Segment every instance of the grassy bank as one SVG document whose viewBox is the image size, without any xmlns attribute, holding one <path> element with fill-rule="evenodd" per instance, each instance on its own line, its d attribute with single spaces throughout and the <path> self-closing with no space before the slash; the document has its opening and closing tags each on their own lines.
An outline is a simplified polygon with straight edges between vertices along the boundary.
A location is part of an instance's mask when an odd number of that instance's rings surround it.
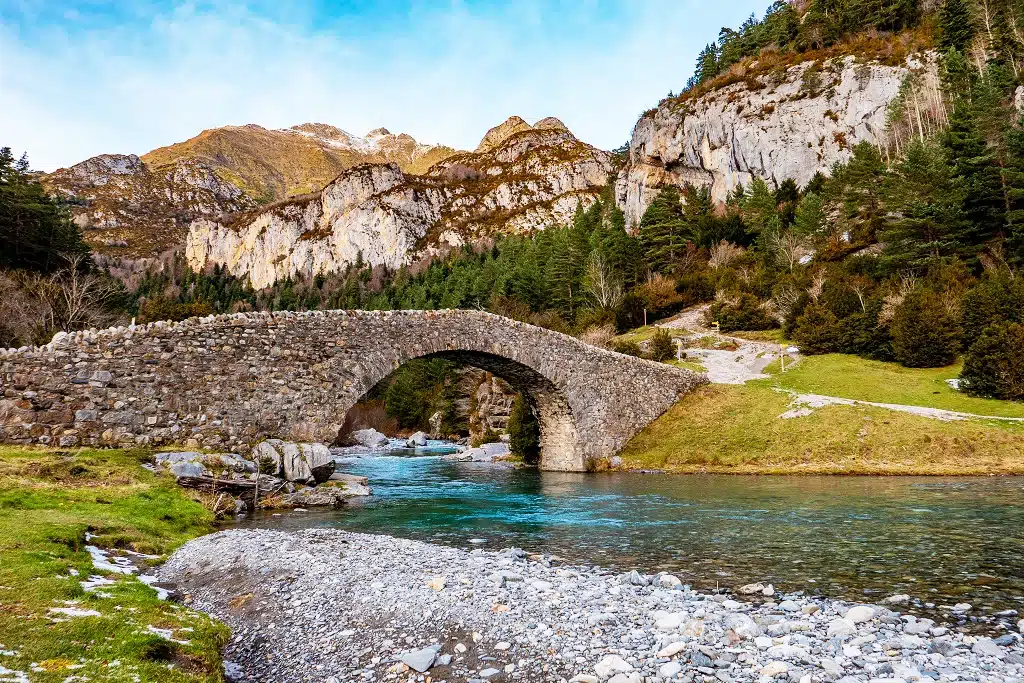
<svg viewBox="0 0 1024 683">
<path fill-rule="evenodd" d="M 897 364 L 873 361 L 850 355 L 831 354 L 807 357 L 776 377 L 779 386 L 801 392 L 876 402 L 922 406 L 996 417 L 1024 417 L 1024 403 L 972 397 L 952 389 L 945 380 L 958 378 L 962 367 L 961 363 L 943 368 L 929 369 L 906 368 Z"/>
<path fill-rule="evenodd" d="M 682 473 L 791 474 L 885 474 L 963 475 L 1024 474 L 1024 427 L 979 421 L 945 422 L 879 408 L 856 406 L 834 406 L 818 409 L 809 416 L 786 420 L 777 418 L 791 408 L 790 397 L 772 388 L 770 379 L 741 386 L 710 386 L 688 395 L 640 434 L 622 452 L 625 467 L 632 469 L 659 469 Z"/>
<path fill-rule="evenodd" d="M 70 680 L 117 681 L 222 681 L 220 649 L 228 637 L 227 628 L 202 614 L 157 598 L 155 591 L 131 576 L 96 571 L 85 548 L 87 531 L 93 535 L 90 544 L 162 556 L 193 537 L 212 531 L 213 516 L 200 504 L 189 499 L 167 478 L 158 476 L 141 467 L 143 454 L 121 451 L 85 451 L 70 453 L 0 447 L 0 667 L 27 673 L 33 683 Z M 114 583 L 86 593 L 79 581 L 100 574 Z M 72 616 L 51 611 L 54 607 L 81 610 L 91 616 Z M 152 629 L 168 630 L 173 641 L 156 633 Z"/>
</svg>

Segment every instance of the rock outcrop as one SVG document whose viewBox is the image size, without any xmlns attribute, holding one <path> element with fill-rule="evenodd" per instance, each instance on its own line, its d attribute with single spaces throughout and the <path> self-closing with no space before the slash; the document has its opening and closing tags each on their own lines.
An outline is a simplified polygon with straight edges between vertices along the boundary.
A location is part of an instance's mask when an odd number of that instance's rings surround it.
<svg viewBox="0 0 1024 683">
<path fill-rule="evenodd" d="M 183 242 L 189 223 L 202 216 L 213 216 L 255 207 L 256 202 L 235 185 L 220 178 L 212 165 L 192 159 L 181 159 L 160 168 L 153 168 L 134 155 L 102 155 L 50 174 L 43 179 L 48 188 L 70 204 L 74 222 L 80 227 L 86 240 L 94 250 L 109 256 L 150 257 Z"/>
<path fill-rule="evenodd" d="M 407 174 L 396 164 L 365 164 L 346 171 L 320 192 L 226 219 L 202 218 L 192 224 L 186 242 L 186 257 L 194 269 L 217 263 L 259 289 L 284 278 L 342 271 L 360 258 L 366 264 L 395 268 L 496 233 L 528 233 L 570 220 L 577 207 L 592 205 L 612 170 L 610 155 L 579 141 L 555 119 L 546 119 L 537 127 L 510 125 L 510 132 L 486 152 L 456 154 L 445 159 L 421 176 Z M 493 142 L 501 135 L 488 133 Z"/>
<path fill-rule="evenodd" d="M 755 62 L 747 75 L 696 97 L 687 95 L 663 101 L 659 107 L 645 114 L 636 125 L 631 139 L 629 164 L 618 175 L 616 190 L 617 201 L 626 214 L 627 225 L 635 227 L 661 186 L 709 185 L 716 201 L 725 201 L 729 193 L 758 176 L 775 185 L 790 177 L 803 186 L 818 171 L 827 173 L 835 163 L 849 159 L 852 147 L 862 141 L 877 143 L 885 138 L 890 103 L 897 97 L 909 72 L 920 73 L 929 89 L 935 86 L 936 72 L 931 58 L 912 58 L 900 67 L 864 62 L 848 55 L 822 64 L 808 61 L 785 69 L 757 73 Z"/>
</svg>

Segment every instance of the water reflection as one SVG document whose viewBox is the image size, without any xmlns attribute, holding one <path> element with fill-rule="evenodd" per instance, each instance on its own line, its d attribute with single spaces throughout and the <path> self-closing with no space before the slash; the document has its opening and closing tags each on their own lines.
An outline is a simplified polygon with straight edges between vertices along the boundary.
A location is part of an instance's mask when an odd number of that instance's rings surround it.
<svg viewBox="0 0 1024 683">
<path fill-rule="evenodd" d="M 1024 478 L 931 479 L 921 478 L 760 477 L 568 474 L 499 469 L 492 466 L 444 462 L 436 457 L 362 458 L 341 466 L 344 471 L 369 477 L 376 496 L 342 511 L 266 516 L 246 523 L 281 527 L 336 526 L 355 531 L 390 534 L 462 546 L 471 538 L 487 538 L 493 548 L 516 545 L 531 551 L 552 553 L 573 561 L 616 567 L 674 571 L 685 581 L 703 587 L 734 586 L 753 581 L 770 581 L 785 589 L 842 595 L 907 593 L 939 604 L 965 601 L 994 610 L 1024 607 Z"/>
</svg>

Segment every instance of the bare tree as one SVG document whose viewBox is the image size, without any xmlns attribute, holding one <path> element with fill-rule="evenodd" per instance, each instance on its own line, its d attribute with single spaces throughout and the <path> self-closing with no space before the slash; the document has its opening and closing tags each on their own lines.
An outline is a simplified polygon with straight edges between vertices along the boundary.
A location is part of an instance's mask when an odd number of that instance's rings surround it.
<svg viewBox="0 0 1024 683">
<path fill-rule="evenodd" d="M 805 256 L 811 255 L 811 251 L 804 239 L 797 235 L 791 230 L 785 231 L 771 230 L 765 233 L 766 243 L 769 251 L 773 256 L 777 264 L 792 272 Z"/>
<path fill-rule="evenodd" d="M 599 308 L 605 310 L 614 309 L 621 299 L 623 294 L 622 284 L 615 276 L 601 255 L 595 251 L 588 257 L 585 278 L 585 287 L 588 294 Z"/>
<path fill-rule="evenodd" d="M 52 315 L 52 325 L 55 330 L 71 331 L 110 324 L 117 318 L 108 311 L 109 303 L 119 294 L 120 289 L 117 282 L 111 278 L 105 277 L 86 268 L 87 257 L 80 255 L 68 258 L 68 266 L 50 277 L 50 285 L 47 289 Z"/>
<path fill-rule="evenodd" d="M 710 256 L 709 265 L 712 269 L 716 270 L 727 267 L 744 253 L 744 249 L 723 239 L 720 243 L 712 246 L 710 250 Z"/>
<path fill-rule="evenodd" d="M 879 324 L 883 325 L 892 321 L 898 308 L 904 302 L 907 297 L 917 286 L 917 281 L 915 277 L 911 275 L 904 274 L 895 285 L 889 295 L 885 297 L 882 307 L 879 313 L 878 320 Z"/>
</svg>

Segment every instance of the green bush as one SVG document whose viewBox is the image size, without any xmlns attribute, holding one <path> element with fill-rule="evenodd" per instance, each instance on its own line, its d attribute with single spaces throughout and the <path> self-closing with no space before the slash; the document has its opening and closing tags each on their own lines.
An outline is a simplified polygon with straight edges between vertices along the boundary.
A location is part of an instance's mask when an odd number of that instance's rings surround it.
<svg viewBox="0 0 1024 683">
<path fill-rule="evenodd" d="M 530 404 L 522 394 L 518 394 L 513 403 L 507 428 L 510 438 L 510 449 L 513 454 L 523 458 L 524 462 L 530 465 L 539 463 L 540 453 L 540 433 L 539 422 Z"/>
<path fill-rule="evenodd" d="M 669 332 L 663 328 L 657 330 L 650 343 L 650 356 L 653 361 L 662 362 L 675 359 L 677 351 L 675 342 Z"/>
<path fill-rule="evenodd" d="M 794 332 L 794 338 L 802 353 L 810 355 L 832 353 L 839 350 L 840 340 L 840 333 L 839 322 L 834 313 L 826 307 L 816 302 L 807 306 L 801 316 L 797 319 Z"/>
<path fill-rule="evenodd" d="M 960 326 L 949 313 L 938 294 L 926 289 L 918 289 L 908 295 L 896 311 L 890 327 L 893 343 L 893 349 L 896 360 L 907 367 L 929 368 L 947 366 L 955 361 L 961 349 L 962 337 Z"/>
<path fill-rule="evenodd" d="M 720 330 L 724 332 L 737 331 L 757 331 L 773 329 L 779 326 L 778 320 L 764 309 L 760 300 L 752 294 L 741 294 L 735 303 L 717 302 L 710 307 L 708 316 L 711 320 L 719 322 Z"/>
<path fill-rule="evenodd" d="M 613 343 L 613 350 L 621 354 L 633 356 L 638 358 L 643 356 L 642 350 L 637 342 L 630 340 L 618 341 Z"/>
<path fill-rule="evenodd" d="M 998 323 L 984 329 L 967 354 L 961 376 L 962 390 L 971 395 L 989 397 L 1007 400 L 1024 400 L 1024 325 L 1016 323 Z"/>
</svg>

